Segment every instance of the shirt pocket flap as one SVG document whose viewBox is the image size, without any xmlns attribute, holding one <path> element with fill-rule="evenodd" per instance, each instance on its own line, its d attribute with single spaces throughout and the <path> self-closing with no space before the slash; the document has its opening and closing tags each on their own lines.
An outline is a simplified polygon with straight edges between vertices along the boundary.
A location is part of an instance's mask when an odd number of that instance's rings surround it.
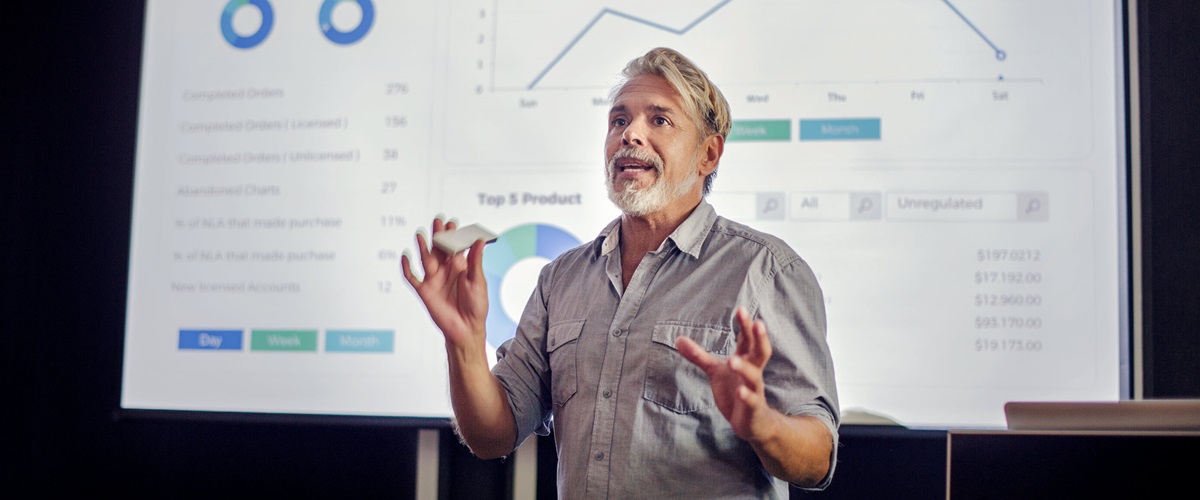
<svg viewBox="0 0 1200 500">
<path fill-rule="evenodd" d="M 562 346 L 577 340 L 581 334 L 584 324 L 584 320 L 576 320 L 552 325 L 548 328 L 547 337 L 547 352 L 552 353 Z"/>
<path fill-rule="evenodd" d="M 731 329 L 722 325 L 709 325 L 672 321 L 658 323 L 654 326 L 651 337 L 653 342 L 675 349 L 675 342 L 678 337 L 685 336 L 694 341 L 709 353 L 720 355 L 728 355 L 733 334 Z"/>
</svg>

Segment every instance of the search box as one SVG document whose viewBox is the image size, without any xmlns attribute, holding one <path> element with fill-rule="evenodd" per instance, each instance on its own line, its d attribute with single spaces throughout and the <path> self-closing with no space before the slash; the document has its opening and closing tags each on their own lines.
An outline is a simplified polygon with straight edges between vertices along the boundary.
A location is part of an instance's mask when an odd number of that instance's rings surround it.
<svg viewBox="0 0 1200 500">
<path fill-rule="evenodd" d="M 886 194 L 888 220 L 899 221 L 987 221 L 1002 222 L 1047 221 L 1049 217 L 1049 197 L 1047 192 L 931 192 L 890 192 Z"/>
<path fill-rule="evenodd" d="M 713 192 L 708 195 L 707 200 L 714 208 L 718 214 L 732 220 L 739 221 L 758 220 L 758 192 Z M 775 208 L 765 206 L 762 208 Z"/>
<path fill-rule="evenodd" d="M 789 193 L 789 216 L 790 220 L 809 221 L 868 220 L 877 220 L 882 217 L 881 192 L 816 191 L 811 192 L 795 192 Z"/>
<path fill-rule="evenodd" d="M 782 221 L 787 214 L 787 194 L 770 191 L 745 191 L 741 192 L 708 193 L 708 203 L 713 205 L 713 209 L 723 217 L 737 221 Z"/>
</svg>

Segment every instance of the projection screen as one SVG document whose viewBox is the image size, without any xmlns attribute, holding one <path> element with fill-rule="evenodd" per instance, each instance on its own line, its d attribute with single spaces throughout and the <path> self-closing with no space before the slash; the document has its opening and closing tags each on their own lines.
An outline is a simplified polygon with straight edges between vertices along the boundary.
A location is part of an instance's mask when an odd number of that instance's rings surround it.
<svg viewBox="0 0 1200 500">
<path fill-rule="evenodd" d="M 625 62 L 657 45 L 678 49 L 705 69 L 730 101 L 734 123 L 709 200 L 720 214 L 783 238 L 812 266 L 824 292 L 842 412 L 919 428 L 1000 427 L 1007 400 L 1113 400 L 1129 397 L 1125 78 L 1122 3 L 1085 0 L 876 0 L 546 1 L 524 0 L 214 0 L 179 2 L 149 0 L 145 27 L 121 403 L 128 410 L 445 418 L 450 417 L 444 342 L 399 271 L 399 256 L 416 248 L 413 236 L 439 214 L 484 226 L 502 236 L 484 252 L 490 300 L 489 351 L 511 336 L 541 266 L 568 248 L 591 241 L 618 213 L 604 193 L 602 147 L 611 90 Z"/>
</svg>

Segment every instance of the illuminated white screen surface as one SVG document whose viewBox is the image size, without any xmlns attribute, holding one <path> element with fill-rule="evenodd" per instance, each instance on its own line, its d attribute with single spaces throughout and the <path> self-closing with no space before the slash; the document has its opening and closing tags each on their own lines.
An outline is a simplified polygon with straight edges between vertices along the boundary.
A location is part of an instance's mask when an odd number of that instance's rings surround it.
<svg viewBox="0 0 1200 500">
<path fill-rule="evenodd" d="M 375 1 L 215 0 L 148 3 L 141 96 L 122 400 L 123 408 L 276 413 L 449 417 L 443 341 L 398 271 L 398 257 L 437 213 L 480 224 L 502 235 L 485 253 L 492 297 L 489 339 L 493 347 L 511 333 L 540 266 L 568 247 L 591 239 L 617 213 L 603 191 L 602 147 L 610 90 L 625 62 L 655 46 L 675 47 L 703 67 L 729 99 L 735 123 L 709 201 L 725 216 L 784 238 L 815 269 L 824 291 L 842 411 L 880 416 L 914 427 L 1003 427 L 1003 403 L 1014 400 L 1114 400 L 1121 396 L 1124 268 L 1124 133 L 1120 13 L 1112 3 L 1087 1 L 791 1 L 773 0 L 536 2 L 529 0 Z"/>
</svg>

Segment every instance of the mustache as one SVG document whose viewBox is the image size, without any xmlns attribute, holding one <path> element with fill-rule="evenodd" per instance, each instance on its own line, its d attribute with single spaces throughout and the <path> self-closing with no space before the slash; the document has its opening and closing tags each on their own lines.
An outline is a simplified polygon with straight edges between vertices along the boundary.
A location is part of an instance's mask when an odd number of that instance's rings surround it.
<svg viewBox="0 0 1200 500">
<path fill-rule="evenodd" d="M 609 172 L 616 172 L 617 167 L 616 165 L 617 161 L 626 158 L 640 161 L 652 166 L 657 172 L 661 173 L 663 169 L 663 160 L 657 155 L 652 152 L 630 147 L 623 147 L 614 153 L 608 164 Z"/>
</svg>

